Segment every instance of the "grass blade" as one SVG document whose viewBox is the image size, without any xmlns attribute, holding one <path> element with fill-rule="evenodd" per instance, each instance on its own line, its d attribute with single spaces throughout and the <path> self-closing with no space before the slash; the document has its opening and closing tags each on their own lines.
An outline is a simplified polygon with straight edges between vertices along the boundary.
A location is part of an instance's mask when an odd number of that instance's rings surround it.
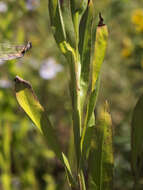
<svg viewBox="0 0 143 190">
<path fill-rule="evenodd" d="M 62 154 L 64 163 L 67 177 L 69 185 L 73 190 L 76 186 L 76 184 L 71 170 L 69 162 L 65 154 L 63 152 Z"/>
</svg>

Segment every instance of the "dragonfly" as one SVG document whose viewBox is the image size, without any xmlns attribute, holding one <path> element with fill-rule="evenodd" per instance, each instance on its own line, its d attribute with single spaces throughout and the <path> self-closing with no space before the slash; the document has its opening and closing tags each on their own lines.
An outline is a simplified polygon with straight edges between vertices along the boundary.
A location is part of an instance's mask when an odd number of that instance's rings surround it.
<svg viewBox="0 0 143 190">
<path fill-rule="evenodd" d="M 10 44 L 6 43 L 0 43 L 0 61 L 4 61 L 16 59 L 21 58 L 25 55 L 25 53 L 31 49 L 32 47 L 32 43 L 30 41 L 25 45 Z"/>
</svg>

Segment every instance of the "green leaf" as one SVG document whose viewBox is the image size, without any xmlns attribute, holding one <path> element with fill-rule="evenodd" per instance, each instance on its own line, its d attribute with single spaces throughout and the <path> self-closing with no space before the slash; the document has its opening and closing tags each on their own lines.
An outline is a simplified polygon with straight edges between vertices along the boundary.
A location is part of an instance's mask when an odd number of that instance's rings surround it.
<svg viewBox="0 0 143 190">
<path fill-rule="evenodd" d="M 60 3 L 62 14 L 64 24 L 65 28 L 66 38 L 66 42 L 70 44 L 71 47 L 75 49 L 76 48 L 75 33 L 74 27 L 72 19 L 71 10 L 70 4 L 70 0 L 62 0 L 62 2 Z"/>
<path fill-rule="evenodd" d="M 80 98 L 79 93 L 80 93 L 79 89 L 80 89 L 79 79 L 79 75 L 80 71 L 79 65 L 77 62 L 75 49 L 70 46 L 70 44 L 64 41 L 62 44 L 62 48 L 64 53 L 65 51 L 65 55 L 68 61 L 70 72 L 70 92 L 72 103 L 72 114 L 73 124 L 74 140 L 75 148 L 76 152 L 77 164 L 78 167 L 81 152 L 80 149 L 80 144 L 81 126 L 80 109 Z"/>
<path fill-rule="evenodd" d="M 71 186 L 75 186 L 75 184 L 74 180 L 68 160 L 64 154 L 64 153 L 61 152 L 55 131 L 48 118 L 47 114 L 45 110 L 41 105 L 38 100 L 29 82 L 26 81 L 17 76 L 15 79 L 15 85 L 16 97 L 18 101 L 18 102 L 22 108 L 30 118 L 33 122 L 38 128 L 43 135 L 45 136 L 48 143 L 51 148 L 55 153 L 57 157 L 61 160 L 65 167 L 66 172 Z"/>
<path fill-rule="evenodd" d="M 76 160 L 76 156 L 75 152 L 74 139 L 73 129 L 71 127 L 70 132 L 70 136 L 68 150 L 68 156 L 70 164 L 71 167 L 73 171 L 76 171 L 77 166 L 76 163 L 77 165 Z"/>
<path fill-rule="evenodd" d="M 67 176 L 68 182 L 70 187 L 72 188 L 76 187 L 76 184 L 73 177 L 72 172 L 70 167 L 69 162 L 65 154 L 63 152 L 62 154 L 64 163 Z"/>
<path fill-rule="evenodd" d="M 79 183 L 80 188 L 78 189 L 85 190 L 86 190 L 85 180 L 84 175 L 82 170 L 81 169 L 78 173 Z"/>
<path fill-rule="evenodd" d="M 96 32 L 96 40 L 95 44 L 94 53 L 92 61 L 92 75 L 91 82 L 92 80 L 91 89 L 89 93 L 87 105 L 86 116 L 84 122 L 84 126 L 82 134 L 81 143 L 81 149 L 83 152 L 83 154 L 85 154 L 85 150 L 83 150 L 83 144 L 85 144 L 84 139 L 85 141 L 86 131 L 90 124 L 90 127 L 94 125 L 95 124 L 94 111 L 97 99 L 99 88 L 99 77 L 101 66 L 103 62 L 106 50 L 107 45 L 107 41 L 108 35 L 107 27 L 104 23 L 103 25 L 103 19 L 100 14 L 100 18 L 98 26 Z M 92 48 L 92 43 L 91 46 Z M 89 137 L 88 138 L 89 140 Z"/>
<path fill-rule="evenodd" d="M 133 174 L 135 178 L 137 181 L 140 174 L 143 164 L 142 158 L 143 156 L 143 95 L 142 95 L 137 102 L 137 103 L 133 111 L 131 126 L 131 158 L 132 168 Z"/>
<path fill-rule="evenodd" d="M 86 160 L 87 162 L 87 158 L 88 159 L 91 146 L 91 143 L 94 130 L 94 126 L 89 126 L 86 130 L 86 132 L 84 137 L 84 139 L 82 135 L 82 139 L 81 142 L 82 146 L 81 144 L 82 148 L 82 162 L 83 166 Z"/>
<path fill-rule="evenodd" d="M 80 65 L 80 57 L 78 48 L 79 42 L 79 27 L 81 19 L 87 7 L 88 1 L 89 0 L 70 0 L 71 4 L 71 6 L 72 18 L 75 32 L 76 46 L 76 53 L 77 61 Z"/>
<path fill-rule="evenodd" d="M 98 95 L 99 89 L 100 81 L 98 78 L 97 83 L 95 89 L 94 89 L 89 98 L 89 102 L 88 102 L 86 115 L 84 123 L 83 132 L 82 130 L 81 145 L 82 155 L 84 156 L 86 153 L 86 157 L 87 156 L 89 149 L 91 141 L 92 129 L 95 124 L 95 122 L 94 111 Z"/>
<path fill-rule="evenodd" d="M 49 13 L 51 25 L 53 31 L 54 37 L 58 45 L 60 45 L 60 43 L 62 43 L 65 39 L 66 41 L 66 35 L 65 28 L 63 20 L 62 11 L 61 13 L 61 8 L 59 0 L 49 0 Z"/>
<path fill-rule="evenodd" d="M 55 153 L 58 158 L 62 161 L 62 156 L 61 151 L 59 146 L 59 142 L 57 140 L 56 134 L 54 129 L 49 120 L 47 114 L 45 110 L 39 102 L 34 92 L 30 83 L 17 76 L 15 79 L 15 87 L 16 97 L 18 102 L 21 107 L 26 113 L 44 136 L 45 136 L 48 143 L 50 147 Z"/>
<path fill-rule="evenodd" d="M 92 67 L 92 90 L 94 90 L 96 82 L 100 72 L 101 66 L 103 62 L 105 55 L 107 47 L 108 33 L 107 27 L 104 23 L 103 25 L 103 19 L 100 14 L 100 18 L 98 26 L 96 32 L 96 38 L 94 51 Z"/>
<path fill-rule="evenodd" d="M 106 102 L 104 109 L 101 111 L 100 115 L 100 119 L 98 124 L 94 127 L 93 138 L 91 143 L 91 147 L 89 159 L 89 189 L 92 190 L 96 189 L 99 190 L 112 190 L 113 180 L 113 154 L 112 135 L 111 118 L 109 113 L 108 112 L 108 106 Z"/>
<path fill-rule="evenodd" d="M 83 15 L 85 10 L 86 10 L 88 2 L 88 0 L 70 0 L 71 2 L 71 4 L 72 14 L 74 18 L 74 15 L 78 13 L 79 17 L 79 21 L 78 21 L 79 23 L 82 16 Z"/>
<path fill-rule="evenodd" d="M 81 93 L 82 108 L 84 106 L 85 100 L 89 86 L 90 73 L 91 53 L 91 38 L 92 30 L 93 12 L 93 5 L 94 4 L 90 3 L 87 8 L 85 13 L 82 18 L 80 25 L 80 34 L 79 49 L 81 57 L 81 85 L 80 89 Z"/>
</svg>

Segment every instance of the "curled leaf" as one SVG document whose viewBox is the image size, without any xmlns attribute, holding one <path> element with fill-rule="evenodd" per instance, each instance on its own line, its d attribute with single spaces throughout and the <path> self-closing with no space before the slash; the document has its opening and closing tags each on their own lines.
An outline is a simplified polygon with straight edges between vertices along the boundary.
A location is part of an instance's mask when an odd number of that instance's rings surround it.
<svg viewBox="0 0 143 190">
<path fill-rule="evenodd" d="M 26 113 L 33 122 L 38 128 L 43 135 L 45 136 L 48 143 L 50 147 L 55 153 L 60 160 L 62 160 L 62 157 L 58 141 L 56 135 L 55 130 L 52 125 L 43 106 L 40 104 L 34 92 L 30 83 L 17 76 L 15 79 L 15 87 L 16 97 L 18 102 L 21 107 Z"/>
</svg>

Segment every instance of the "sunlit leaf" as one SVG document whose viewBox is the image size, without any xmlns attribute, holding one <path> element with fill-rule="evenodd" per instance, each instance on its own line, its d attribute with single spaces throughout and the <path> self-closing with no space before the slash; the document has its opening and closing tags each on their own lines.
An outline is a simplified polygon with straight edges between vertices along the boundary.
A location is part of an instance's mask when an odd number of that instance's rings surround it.
<svg viewBox="0 0 143 190">
<path fill-rule="evenodd" d="M 16 77 L 15 80 L 15 87 L 16 97 L 18 102 L 22 108 L 34 123 L 38 128 L 43 135 L 45 136 L 48 143 L 51 148 L 55 153 L 57 157 L 61 160 L 62 160 L 62 157 L 58 141 L 56 135 L 55 130 L 51 124 L 51 123 L 49 120 L 46 112 L 42 105 L 40 104 L 34 92 L 30 83 L 24 80 L 19 77 Z"/>
<path fill-rule="evenodd" d="M 99 85 L 100 79 L 99 77 L 101 66 L 103 62 L 106 50 L 107 44 L 108 34 L 107 27 L 104 23 L 103 25 L 103 19 L 100 14 L 99 16 L 100 18 L 96 32 L 96 40 L 95 45 L 93 58 L 91 67 L 92 69 L 92 75 L 91 79 L 92 83 L 91 86 L 91 90 L 89 94 L 89 100 L 87 103 L 86 117 L 85 118 L 83 131 L 81 141 L 81 149 L 83 149 L 83 145 L 85 136 L 86 135 L 86 131 L 90 124 L 90 127 L 94 125 L 95 121 L 94 116 L 94 111 L 97 99 L 99 89 Z"/>
<path fill-rule="evenodd" d="M 44 108 L 39 102 L 34 92 L 30 83 L 24 80 L 19 77 L 16 77 L 15 80 L 15 85 L 16 97 L 18 101 L 18 102 L 22 108 L 34 123 L 38 128 L 43 135 L 45 136 L 48 143 L 51 148 L 55 153 L 57 157 L 61 160 L 65 167 L 67 174 L 68 179 L 71 186 L 74 186 L 75 184 L 71 170 L 68 160 L 64 154 L 64 153 L 61 152 L 59 145 L 59 143 L 56 136 L 56 132 L 49 120 L 46 112 Z"/>
<path fill-rule="evenodd" d="M 100 14 L 100 19 L 96 32 L 96 38 L 94 51 L 92 67 L 92 90 L 94 90 L 97 78 L 98 78 L 100 72 L 101 66 L 103 62 L 105 55 L 107 47 L 108 33 L 107 26 L 103 23 L 103 19 Z"/>
</svg>

